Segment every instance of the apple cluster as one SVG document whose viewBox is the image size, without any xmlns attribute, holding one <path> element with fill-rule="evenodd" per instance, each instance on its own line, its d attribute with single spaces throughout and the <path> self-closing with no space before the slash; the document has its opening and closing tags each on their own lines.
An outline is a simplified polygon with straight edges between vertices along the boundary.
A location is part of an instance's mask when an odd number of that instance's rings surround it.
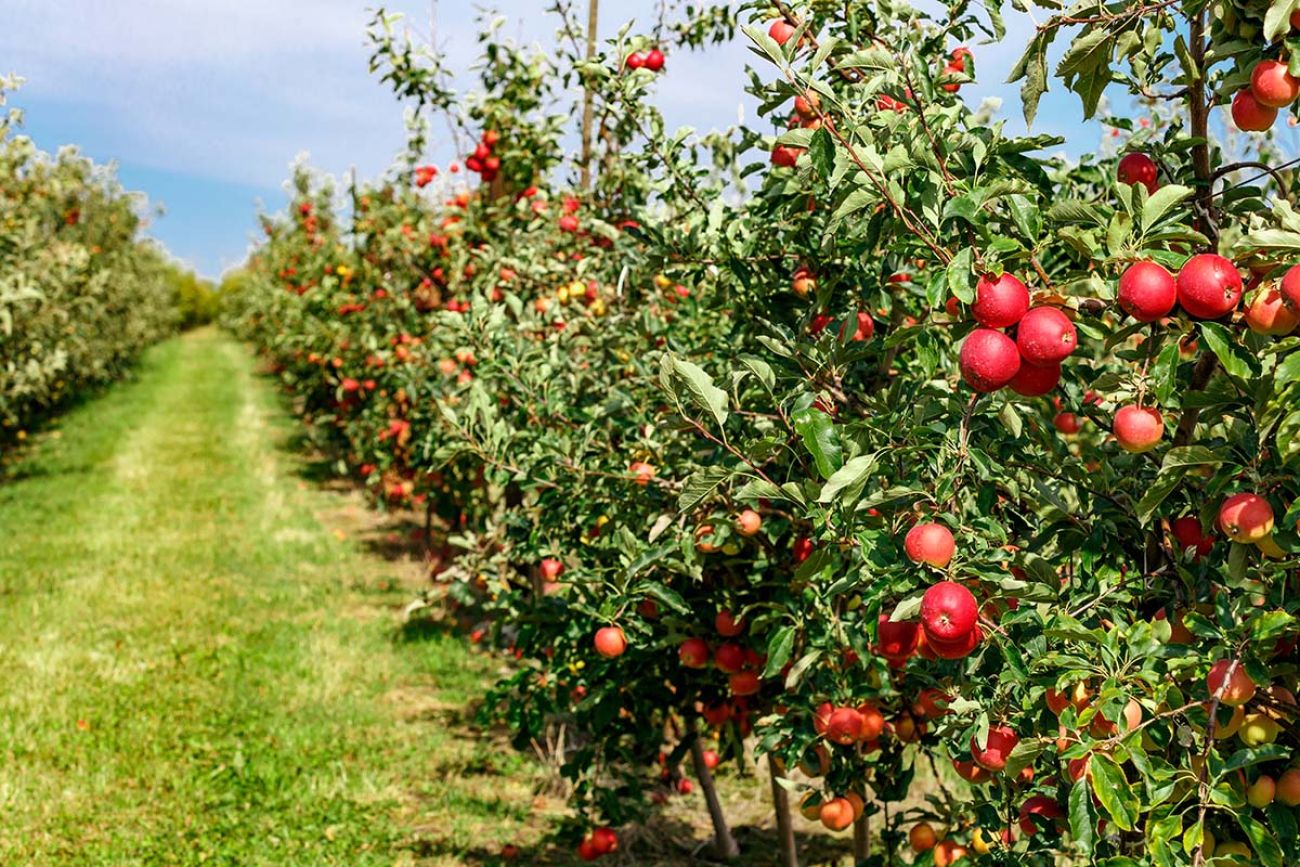
<svg viewBox="0 0 1300 867">
<path fill-rule="evenodd" d="M 500 139 L 499 133 L 494 130 L 487 130 L 482 133 L 481 138 L 473 153 L 465 159 L 466 169 L 479 174 L 483 182 L 490 183 L 497 177 L 501 167 L 501 161 L 499 156 L 495 155 L 494 150 Z M 420 179 L 417 175 L 417 185 Z"/>
<path fill-rule="evenodd" d="M 959 365 L 963 381 L 977 393 L 988 393 L 1007 387 L 1024 396 L 1045 395 L 1057 386 L 1061 373 L 1061 364 L 1077 347 L 1077 331 L 1070 317 L 1058 307 L 1047 305 L 1032 307 L 1028 287 L 1009 272 L 1001 275 L 987 274 L 979 278 L 970 312 L 980 325 L 966 337 L 960 349 Z M 1015 327 L 1014 340 L 1003 330 Z"/>
</svg>

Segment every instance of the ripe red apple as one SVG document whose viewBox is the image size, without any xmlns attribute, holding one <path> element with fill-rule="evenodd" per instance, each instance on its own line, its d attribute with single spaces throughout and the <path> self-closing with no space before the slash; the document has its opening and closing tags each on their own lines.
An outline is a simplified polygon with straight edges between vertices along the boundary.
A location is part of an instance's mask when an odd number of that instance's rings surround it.
<svg viewBox="0 0 1300 867">
<path fill-rule="evenodd" d="M 1025 362 L 1021 364 L 1020 369 L 1008 385 L 1011 390 L 1025 397 L 1032 397 L 1041 396 L 1050 392 L 1059 384 L 1062 369 L 1059 363 L 1041 366 Z"/>
<path fill-rule="evenodd" d="M 1107 719 L 1099 712 L 1091 719 L 1090 732 L 1095 737 L 1100 738 L 1113 736 L 1119 732 L 1118 724 Z M 1141 723 L 1143 716 L 1143 709 L 1140 703 L 1131 698 L 1122 709 L 1122 716 L 1126 724 L 1125 731 L 1131 731 Z"/>
<path fill-rule="evenodd" d="M 974 762 L 988 771 L 999 772 L 1005 768 L 1009 755 L 1018 743 L 1018 735 L 1009 727 L 1000 725 L 989 728 L 986 746 L 980 750 L 977 738 L 973 735 L 970 741 L 970 749 Z"/>
<path fill-rule="evenodd" d="M 800 564 L 807 560 L 814 548 L 812 540 L 804 535 L 795 540 L 792 546 L 792 552 L 795 563 Z"/>
<path fill-rule="evenodd" d="M 923 720 L 931 720 L 940 718 L 948 712 L 948 705 L 952 701 L 952 697 L 940 690 L 932 687 L 928 687 L 921 690 L 911 707 L 912 713 Z"/>
<path fill-rule="evenodd" d="M 602 855 L 611 853 L 617 850 L 618 844 L 618 838 L 616 832 L 610 827 L 604 826 L 593 830 L 591 837 L 597 850 Z"/>
<path fill-rule="evenodd" d="M 960 64 L 949 62 L 944 65 L 942 72 L 944 76 L 964 74 L 964 63 Z M 948 93 L 954 94 L 960 91 L 961 82 L 950 82 L 941 85 L 942 90 Z"/>
<path fill-rule="evenodd" d="M 810 89 L 795 98 L 794 105 L 795 112 L 802 118 L 809 119 L 816 117 L 821 104 L 820 95 L 815 91 Z"/>
<path fill-rule="evenodd" d="M 1244 705 L 1256 694 L 1256 685 L 1252 678 L 1248 675 L 1240 661 L 1223 659 L 1215 663 L 1208 672 L 1206 680 L 1207 690 L 1212 698 L 1223 687 L 1220 703 L 1232 707 L 1238 707 Z M 1231 667 L 1232 673 L 1229 679 L 1228 672 Z"/>
<path fill-rule="evenodd" d="M 737 531 L 741 535 L 747 537 L 751 537 L 757 534 L 760 530 L 762 526 L 762 518 L 759 513 L 751 509 L 745 509 L 736 517 Z"/>
<path fill-rule="evenodd" d="M 794 34 L 797 29 L 792 25 L 783 19 L 777 19 L 772 24 L 768 32 L 769 36 L 780 45 L 784 46 Z"/>
<path fill-rule="evenodd" d="M 1222 256 L 1207 253 L 1191 257 L 1180 270 L 1176 279 L 1176 286 L 1179 302 L 1188 313 L 1197 319 L 1217 319 L 1228 313 L 1237 306 L 1243 291 L 1241 276 L 1232 262 Z"/>
<path fill-rule="evenodd" d="M 1015 342 L 999 331 L 981 327 L 971 332 L 962 343 L 959 358 L 959 367 L 964 381 L 976 392 L 985 393 L 996 391 L 1009 383 L 1017 374 L 1021 365 L 1021 354 Z"/>
<path fill-rule="evenodd" d="M 1156 163 L 1146 153 L 1134 153 L 1126 154 L 1119 162 L 1117 169 L 1117 179 L 1120 183 L 1129 185 L 1141 183 L 1149 193 L 1154 193 L 1158 187 L 1158 169 Z"/>
<path fill-rule="evenodd" d="M 1032 364 L 1045 365 L 1061 362 L 1073 352 L 1077 344 L 1077 331 L 1072 321 L 1059 308 L 1044 306 L 1030 309 L 1018 323 L 1016 344 L 1024 360 Z"/>
<path fill-rule="evenodd" d="M 1026 285 L 1012 274 L 1005 273 L 998 277 L 983 275 L 978 279 L 974 300 L 971 306 L 972 315 L 980 324 L 990 328 L 1005 328 L 1018 323 L 1028 310 L 1030 303 L 1030 294 Z"/>
<path fill-rule="evenodd" d="M 1196 548 L 1195 559 L 1200 559 L 1212 549 L 1214 537 L 1203 534 L 1200 520 L 1194 516 L 1183 516 L 1174 520 L 1171 524 L 1172 533 L 1182 549 Z"/>
<path fill-rule="evenodd" d="M 1251 92 L 1258 104 L 1273 108 L 1283 108 L 1294 102 L 1300 94 L 1300 80 L 1290 74 L 1286 63 L 1275 60 L 1260 60 L 1251 73 Z"/>
<path fill-rule="evenodd" d="M 540 568 L 540 572 L 544 580 L 549 581 L 554 581 L 562 575 L 565 569 L 564 563 L 554 558 L 545 558 L 541 561 Z"/>
<path fill-rule="evenodd" d="M 978 624 L 963 637 L 951 642 L 932 638 L 928 639 L 928 647 L 935 656 L 942 659 L 953 660 L 964 658 L 972 653 L 979 645 L 983 637 L 983 633 L 981 628 Z"/>
<path fill-rule="evenodd" d="M 951 643 L 965 640 L 975 627 L 978 615 L 978 605 L 971 591 L 963 585 L 952 581 L 943 581 L 929 587 L 923 596 L 920 613 L 922 626 L 930 643 L 938 642 Z"/>
<path fill-rule="evenodd" d="M 1160 264 L 1150 260 L 1136 262 L 1125 270 L 1119 281 L 1118 302 L 1121 308 L 1136 320 L 1142 322 L 1153 322 L 1165 317 L 1171 312 L 1177 301 L 1177 289 L 1173 276 Z"/>
<path fill-rule="evenodd" d="M 736 696 L 747 696 L 756 694 L 761 689 L 761 682 L 757 674 L 751 671 L 742 671 L 729 675 L 729 686 L 732 694 Z"/>
<path fill-rule="evenodd" d="M 834 831 L 841 831 L 847 829 L 854 821 L 854 810 L 850 801 L 843 797 L 837 797 L 824 802 L 821 806 L 819 813 L 820 820 L 827 829 Z"/>
<path fill-rule="evenodd" d="M 834 743 L 845 745 L 853 744 L 862 739 L 863 729 L 863 718 L 856 708 L 850 707 L 839 707 L 832 711 L 826 725 L 826 738 Z"/>
<path fill-rule="evenodd" d="M 701 754 L 702 761 L 705 767 L 710 770 L 714 770 L 719 766 L 721 759 L 718 753 L 712 750 L 703 750 Z"/>
<path fill-rule="evenodd" d="M 885 720 L 882 713 L 873 705 L 867 702 L 856 709 L 862 720 L 862 727 L 860 739 L 864 743 L 877 740 L 885 728 Z"/>
<path fill-rule="evenodd" d="M 602 656 L 609 658 L 619 657 L 626 650 L 627 644 L 622 628 L 616 626 L 607 626 L 600 629 L 595 634 L 594 643 L 596 651 Z"/>
<path fill-rule="evenodd" d="M 915 563 L 927 563 L 942 569 L 946 567 L 955 553 L 955 542 L 951 532 L 945 526 L 935 523 L 921 523 L 912 527 L 905 536 L 904 547 L 907 557 Z"/>
<path fill-rule="evenodd" d="M 628 471 L 634 476 L 633 482 L 638 485 L 644 487 L 655 477 L 656 471 L 655 467 L 643 461 L 634 461 L 629 466 Z"/>
<path fill-rule="evenodd" d="M 1249 87 L 1238 92 L 1234 97 L 1231 104 L 1231 115 L 1234 123 L 1240 130 L 1250 132 L 1261 132 L 1266 131 L 1272 127 L 1276 120 L 1278 113 L 1276 108 L 1265 106 L 1257 101 Z"/>
<path fill-rule="evenodd" d="M 1279 289 L 1275 286 L 1264 286 L 1255 296 L 1245 313 L 1245 320 L 1249 328 L 1256 333 L 1269 336 L 1285 336 L 1294 331 L 1300 322 L 1300 318 L 1288 308 Z"/>
<path fill-rule="evenodd" d="M 679 646 L 678 654 L 681 664 L 689 668 L 703 668 L 707 666 L 711 656 L 709 646 L 705 640 L 697 637 L 685 639 Z"/>
<path fill-rule="evenodd" d="M 776 145 L 771 154 L 771 160 L 772 164 L 781 167 L 794 167 L 802 154 L 804 149 L 785 145 Z"/>
<path fill-rule="evenodd" d="M 1268 501 L 1253 493 L 1246 492 L 1236 494 L 1226 499 L 1220 507 L 1218 522 L 1221 531 L 1232 541 L 1243 543 L 1255 543 L 1271 534 L 1274 527 L 1274 513 Z"/>
<path fill-rule="evenodd" d="M 876 651 L 881 655 L 890 659 L 906 659 L 916 651 L 920 627 L 918 623 L 903 621 L 896 622 L 889 619 L 889 615 L 881 614 L 878 620 Z"/>
<path fill-rule="evenodd" d="M 967 59 L 974 60 L 973 52 L 968 48 L 964 46 L 960 46 L 952 50 L 950 55 L 951 59 L 950 63 L 959 70 L 964 72 L 966 69 L 966 63 Z"/>
<path fill-rule="evenodd" d="M 1294 807 L 1300 805 L 1300 768 L 1290 768 L 1277 779 L 1275 795 L 1277 801 L 1288 807 Z"/>
<path fill-rule="evenodd" d="M 729 674 L 738 672 L 743 669 L 745 662 L 745 649 L 736 644 L 729 643 L 720 645 L 715 651 L 713 658 L 714 664 L 719 670 Z"/>
<path fill-rule="evenodd" d="M 1082 422 L 1080 418 L 1075 414 L 1070 412 L 1059 412 L 1053 419 L 1053 425 L 1057 431 L 1063 434 L 1070 435 L 1076 434 L 1081 430 Z"/>
<path fill-rule="evenodd" d="M 656 72 L 662 70 L 665 64 L 665 56 L 660 49 L 655 48 L 650 50 L 645 54 L 644 63 L 645 68 Z"/>
<path fill-rule="evenodd" d="M 856 313 L 855 330 L 851 339 L 854 341 L 860 341 L 869 340 L 874 334 L 874 322 L 868 313 L 862 312 Z M 839 333 L 841 338 L 843 338 L 849 323 L 846 321 L 841 327 Z"/>
<path fill-rule="evenodd" d="M 577 218 L 571 215 L 565 215 L 559 218 L 558 225 L 559 229 L 564 232 L 571 233 L 577 232 L 579 225 Z"/>
<path fill-rule="evenodd" d="M 953 759 L 952 764 L 957 774 L 968 782 L 974 784 L 978 784 L 986 782 L 991 778 L 991 773 L 987 770 L 974 763 L 976 762 Z"/>
<path fill-rule="evenodd" d="M 1022 805 L 1019 811 L 1019 827 L 1024 835 L 1031 836 L 1037 832 L 1038 827 L 1033 817 L 1038 816 L 1051 821 L 1057 826 L 1058 830 L 1063 830 L 1065 813 L 1060 804 L 1054 799 L 1045 795 L 1034 795 L 1027 799 Z"/>
<path fill-rule="evenodd" d="M 935 867 L 950 867 L 955 863 L 966 858 L 969 852 L 969 848 L 950 839 L 944 839 L 936 844 L 933 850 L 933 854 Z"/>
<path fill-rule="evenodd" d="M 933 828 L 927 822 L 919 822 L 909 830 L 909 844 L 914 852 L 921 853 L 933 849 L 937 842 L 937 836 Z"/>
<path fill-rule="evenodd" d="M 715 617 L 715 628 L 718 633 L 725 637 L 734 637 L 744 631 L 745 623 L 743 619 L 736 619 L 729 610 L 723 609 L 718 612 Z"/>
<path fill-rule="evenodd" d="M 1118 444 L 1126 451 L 1132 453 L 1143 453 L 1156 447 L 1162 439 L 1164 431 L 1163 418 L 1160 412 L 1151 407 L 1142 407 L 1135 405 L 1125 405 L 1115 413 L 1113 429 Z"/>
<path fill-rule="evenodd" d="M 1293 312 L 1300 313 L 1300 265 L 1290 267 L 1283 277 L 1280 286 L 1280 291 L 1283 301 Z"/>
<path fill-rule="evenodd" d="M 627 57 L 625 61 L 625 66 L 629 69 L 633 70 L 642 68 L 645 64 L 645 56 L 639 52 L 634 52 Z"/>
<path fill-rule="evenodd" d="M 806 297 L 816 291 L 816 278 L 812 271 L 805 265 L 801 265 L 792 276 L 791 288 L 794 293 L 800 297 Z"/>
</svg>

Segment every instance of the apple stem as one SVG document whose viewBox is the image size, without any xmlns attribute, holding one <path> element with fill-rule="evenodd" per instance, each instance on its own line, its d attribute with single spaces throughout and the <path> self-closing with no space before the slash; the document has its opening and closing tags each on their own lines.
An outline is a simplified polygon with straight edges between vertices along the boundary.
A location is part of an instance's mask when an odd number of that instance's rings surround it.
<svg viewBox="0 0 1300 867">
<path fill-rule="evenodd" d="M 724 860 L 732 860 L 739 856 L 739 847 L 728 826 L 717 792 L 713 776 L 704 759 L 700 738 L 696 735 L 692 737 L 691 752 L 695 773 L 701 785 L 714 830 L 714 849 L 716 856 Z"/>
<path fill-rule="evenodd" d="M 774 754 L 768 753 L 768 761 L 773 801 L 776 817 L 781 858 L 779 863 L 784 867 L 799 867 L 798 856 L 790 814 L 788 793 L 779 781 L 784 777 Z"/>
</svg>

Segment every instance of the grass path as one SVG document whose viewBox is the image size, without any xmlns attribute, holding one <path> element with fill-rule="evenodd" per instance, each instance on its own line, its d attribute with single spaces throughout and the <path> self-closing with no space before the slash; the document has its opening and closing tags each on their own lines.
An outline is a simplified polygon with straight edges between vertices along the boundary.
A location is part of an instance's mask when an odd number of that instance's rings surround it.
<svg viewBox="0 0 1300 867">
<path fill-rule="evenodd" d="M 301 481 L 294 460 L 279 450 L 289 424 L 243 348 L 213 331 L 199 331 L 159 346 L 147 356 L 136 379 L 71 414 L 0 482 L 0 864 L 455 864 L 484 861 L 506 840 L 526 844 L 536 838 L 546 806 L 531 795 L 536 769 L 485 738 L 467 737 L 461 710 L 479 689 L 486 663 L 446 637 L 398 644 L 396 611 L 409 596 L 400 564 L 365 551 L 353 532 L 328 526 L 329 517 L 365 511 Z"/>
</svg>

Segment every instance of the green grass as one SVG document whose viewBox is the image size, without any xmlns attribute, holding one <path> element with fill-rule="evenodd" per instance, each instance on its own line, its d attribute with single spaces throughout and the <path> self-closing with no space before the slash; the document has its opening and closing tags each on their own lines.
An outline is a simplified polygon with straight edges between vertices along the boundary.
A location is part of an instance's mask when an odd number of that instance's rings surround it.
<svg viewBox="0 0 1300 867">
<path fill-rule="evenodd" d="M 458 863 L 481 859 L 509 839 L 527 846 L 538 834 L 531 788 L 538 770 L 465 731 L 462 706 L 481 688 L 486 663 L 446 636 L 396 641 L 397 608 L 406 600 L 398 564 L 365 552 L 354 536 L 333 531 L 320 516 L 340 509 L 339 497 L 303 483 L 292 460 L 281 449 L 289 424 L 243 347 L 208 329 L 169 342 L 148 353 L 136 378 L 70 414 L 0 481 L 0 864 L 331 864 Z"/>
</svg>

